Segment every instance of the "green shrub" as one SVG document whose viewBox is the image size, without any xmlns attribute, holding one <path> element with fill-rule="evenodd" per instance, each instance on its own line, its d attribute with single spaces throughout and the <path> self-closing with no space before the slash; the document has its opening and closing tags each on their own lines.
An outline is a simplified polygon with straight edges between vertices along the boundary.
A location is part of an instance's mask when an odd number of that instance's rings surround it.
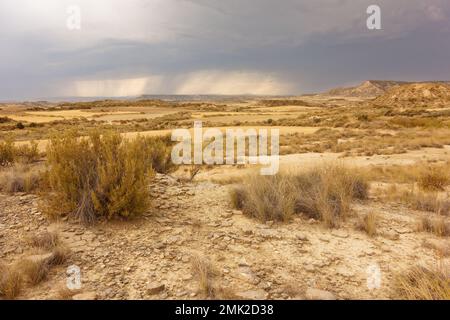
<svg viewBox="0 0 450 320">
<path fill-rule="evenodd" d="M 131 217 L 139 215 L 149 208 L 149 194 L 148 183 L 153 174 L 153 169 L 148 165 L 151 161 L 150 156 L 146 151 L 140 138 L 131 141 L 123 139 L 118 133 L 108 132 L 101 135 L 98 131 L 86 138 L 78 138 L 70 132 L 61 138 L 52 138 L 47 151 L 49 169 L 46 178 L 50 190 L 47 194 L 48 205 L 46 211 L 52 216 L 69 214 L 84 223 L 90 223 L 100 216 L 109 219 L 115 217 Z"/>
</svg>

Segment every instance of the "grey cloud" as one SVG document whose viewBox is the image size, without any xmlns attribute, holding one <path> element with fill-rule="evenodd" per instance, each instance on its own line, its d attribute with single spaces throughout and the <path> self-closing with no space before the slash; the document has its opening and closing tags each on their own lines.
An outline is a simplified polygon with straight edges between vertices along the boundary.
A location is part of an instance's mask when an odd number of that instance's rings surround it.
<svg viewBox="0 0 450 320">
<path fill-rule="evenodd" d="M 12 6 L 21 2 L 25 5 L 29 0 L 5 1 L 0 4 L 0 21 L 4 21 L 5 27 L 0 29 L 0 99 L 18 99 L 76 93 L 69 90 L 78 82 L 145 78 L 160 79 L 142 87 L 148 91 L 159 90 L 163 93 L 173 93 L 182 90 L 227 90 L 226 86 L 232 86 L 232 77 L 237 75 L 240 85 L 232 90 L 250 90 L 253 83 L 256 91 L 265 90 L 295 94 L 326 89 L 333 86 L 356 82 L 369 78 L 414 80 L 445 79 L 450 70 L 448 59 L 450 52 L 450 2 L 443 0 L 430 0 L 425 3 L 418 0 L 376 1 L 382 8 L 383 31 L 370 31 L 365 27 L 366 7 L 375 1 L 326 0 L 295 1 L 247 0 L 215 0 L 115 1 L 98 1 L 94 7 L 84 0 L 79 0 L 82 10 L 83 25 L 81 32 L 69 32 L 64 29 L 64 7 L 69 1 L 56 5 L 57 0 L 42 0 L 42 6 L 49 5 L 49 10 L 40 9 L 37 16 L 29 16 L 31 12 L 22 13 Z M 201 82 L 200 75 L 222 85 L 208 87 Z"/>
</svg>

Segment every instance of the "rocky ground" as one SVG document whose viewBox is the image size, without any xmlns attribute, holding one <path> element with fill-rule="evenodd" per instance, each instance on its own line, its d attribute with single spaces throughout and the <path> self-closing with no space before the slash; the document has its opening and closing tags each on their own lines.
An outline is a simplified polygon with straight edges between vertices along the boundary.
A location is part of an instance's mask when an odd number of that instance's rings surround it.
<svg viewBox="0 0 450 320">
<path fill-rule="evenodd" d="M 73 252 L 67 264 L 52 269 L 47 280 L 34 287 L 26 287 L 19 299 L 48 299 L 59 298 L 60 290 L 65 286 L 67 265 L 76 265 L 81 268 L 82 292 L 74 298 L 101 299 L 196 299 L 205 297 L 199 285 L 199 280 L 192 268 L 192 260 L 195 256 L 209 261 L 214 271 L 211 280 L 216 290 L 216 298 L 271 299 L 315 299 L 320 298 L 355 299 L 387 299 L 393 297 L 393 278 L 396 273 L 416 264 L 433 265 L 443 261 L 435 249 L 448 243 L 448 239 L 414 231 L 415 220 L 421 213 L 383 202 L 373 197 L 368 202 L 356 204 L 353 209 L 356 215 L 375 211 L 381 218 L 378 236 L 372 238 L 353 227 L 356 217 L 349 219 L 341 229 L 329 230 L 318 222 L 298 217 L 286 224 L 270 223 L 262 224 L 243 216 L 241 212 L 231 209 L 228 198 L 229 187 L 206 182 L 182 183 L 168 176 L 158 175 L 155 184 L 151 186 L 155 196 L 154 208 L 141 218 L 126 222 L 118 221 L 103 223 L 87 228 L 65 220 L 50 222 L 38 209 L 38 196 L 24 194 L 0 195 L 0 260 L 10 264 L 26 256 L 41 254 L 27 244 L 26 240 L 30 235 L 46 230 L 58 232 L 62 240 Z M 381 277 L 380 287 L 370 289 L 367 284 L 379 266 Z"/>
</svg>

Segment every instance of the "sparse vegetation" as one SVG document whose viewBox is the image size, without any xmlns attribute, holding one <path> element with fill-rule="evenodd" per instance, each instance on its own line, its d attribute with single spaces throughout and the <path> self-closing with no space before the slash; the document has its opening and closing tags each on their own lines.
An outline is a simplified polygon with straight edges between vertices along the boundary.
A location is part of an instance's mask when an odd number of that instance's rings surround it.
<svg viewBox="0 0 450 320">
<path fill-rule="evenodd" d="M 10 266 L 0 264 L 0 297 L 4 297 L 7 299 L 13 299 L 21 292 L 25 284 L 28 286 L 35 286 L 47 279 L 51 268 L 65 263 L 71 255 L 70 249 L 62 244 L 57 233 L 47 231 L 35 234 L 27 239 L 30 246 L 40 252 L 48 252 L 22 258 L 18 260 Z"/>
<path fill-rule="evenodd" d="M 17 268 L 24 277 L 29 284 L 33 286 L 38 284 L 46 279 L 48 275 L 49 271 L 49 265 L 46 259 L 35 260 L 27 258 L 17 262 L 19 263 L 14 267 Z"/>
<path fill-rule="evenodd" d="M 245 187 L 241 185 L 234 187 L 230 190 L 230 194 L 231 206 L 236 209 L 241 210 L 243 209 L 245 197 Z"/>
<path fill-rule="evenodd" d="M 159 136 L 151 137 L 137 137 L 138 141 L 141 143 L 143 153 L 148 157 L 150 164 L 153 170 L 159 173 L 168 173 L 175 168 L 171 160 L 171 150 L 172 144 L 171 137 L 168 135 L 160 137 Z"/>
<path fill-rule="evenodd" d="M 446 189 L 444 188 L 450 184 L 450 179 L 448 171 L 440 168 L 427 168 L 429 169 L 421 173 L 418 180 L 418 184 L 423 190 L 428 191 L 442 191 Z"/>
<path fill-rule="evenodd" d="M 295 208 L 295 190 L 293 183 L 289 177 L 283 174 L 271 176 L 262 176 L 258 175 L 250 176 L 244 185 L 236 189 L 232 193 L 232 200 L 236 208 L 242 209 L 245 214 L 254 218 L 264 221 L 273 220 L 280 221 L 286 221 L 294 214 Z"/>
<path fill-rule="evenodd" d="M 330 227 L 336 227 L 345 216 L 349 213 L 352 200 L 357 199 L 366 199 L 369 186 L 364 177 L 357 172 L 341 166 L 324 165 L 302 173 L 280 173 L 274 176 L 251 176 L 241 189 L 236 189 L 232 192 L 231 199 L 235 206 L 242 209 L 245 214 L 263 221 L 274 220 L 286 221 L 295 213 L 302 213 L 309 217 L 320 220 Z"/>
<path fill-rule="evenodd" d="M 3 167 L 12 165 L 16 162 L 19 162 L 28 164 L 36 161 L 39 157 L 38 147 L 36 143 L 32 141 L 30 144 L 23 144 L 19 146 L 15 145 L 12 140 L 8 139 L 8 140 L 1 142 L 0 140 L 0 167 L 3 166 Z"/>
<path fill-rule="evenodd" d="M 396 190 L 391 188 L 388 192 L 386 197 L 391 200 L 397 200 L 407 205 L 412 209 L 416 210 L 436 213 L 437 215 L 448 216 L 450 215 L 450 202 L 448 199 L 440 197 L 438 194 L 434 193 L 429 194 L 429 193 L 418 192 L 413 189 L 407 190 Z"/>
<path fill-rule="evenodd" d="M 145 152 L 142 139 L 136 139 L 132 141 L 125 140 L 117 133 L 107 132 L 102 135 L 98 132 L 86 138 L 78 139 L 75 135 L 68 133 L 63 138 L 53 138 L 47 152 L 49 168 L 47 175 L 47 179 L 50 190 L 47 194 L 48 205 L 45 209 L 48 214 L 54 217 L 64 214 L 69 214 L 84 223 L 93 223 L 98 216 L 110 219 L 114 217 L 132 217 L 143 213 L 149 207 L 149 198 L 148 183 L 153 174 L 153 170 L 149 165 L 152 161 L 149 154 Z"/>
<path fill-rule="evenodd" d="M 6 265 L 0 264 L 0 296 L 10 300 L 16 298 L 20 293 L 22 289 L 22 279 L 20 273 L 16 270 Z"/>
<path fill-rule="evenodd" d="M 35 162 L 39 159 L 40 155 L 38 149 L 38 145 L 36 142 L 32 141 L 28 144 L 23 144 L 15 148 L 17 157 L 21 160 L 21 162 L 28 164 Z"/>
<path fill-rule="evenodd" d="M 25 103 L 4 107 L 0 119 L 0 186 L 2 207 L 6 214 L 0 214 L 0 226 L 14 226 L 0 236 L 9 266 L 0 266 L 0 299 L 35 298 L 28 292 L 18 293 L 49 278 L 53 268 L 60 273 L 73 254 L 61 241 L 67 237 L 74 252 L 102 262 L 93 278 L 105 275 L 105 283 L 120 281 L 122 285 L 111 291 L 91 289 L 100 298 L 146 298 L 154 287 L 158 288 L 151 298 L 179 298 L 240 299 L 247 297 L 280 299 L 303 298 L 310 286 L 335 293 L 337 298 L 391 298 L 393 291 L 400 299 L 448 299 L 448 275 L 439 270 L 417 267 L 402 273 L 392 281 L 385 281 L 379 290 L 368 292 L 364 286 L 356 288 L 350 278 L 373 261 L 392 261 L 401 256 L 402 262 L 383 269 L 383 278 L 392 279 L 395 268 L 421 260 L 428 262 L 435 257 L 448 257 L 450 228 L 449 172 L 450 112 L 447 105 L 413 105 L 417 100 L 405 101 L 397 108 L 390 105 L 376 105 L 372 100 L 302 96 L 301 100 L 285 98 L 257 100 L 247 97 L 229 102 L 170 102 L 151 100 L 113 100 L 67 103 Z M 286 157 L 286 163 L 308 165 L 320 157 L 324 159 L 349 158 L 341 161 L 362 165 L 356 169 L 337 164 L 282 172 L 275 176 L 247 176 L 251 166 L 184 165 L 177 171 L 170 160 L 172 143 L 167 128 L 191 128 L 193 119 L 202 119 L 205 127 L 280 127 L 280 149 L 282 154 L 319 153 L 296 156 Z M 123 265 L 119 257 L 132 260 L 136 252 L 154 250 L 155 255 L 170 259 L 171 277 L 160 277 L 168 265 L 159 264 L 146 284 L 140 277 L 140 264 L 130 263 Z M 146 212 L 150 201 L 154 201 L 155 218 L 145 216 L 132 224 L 102 224 L 92 230 L 84 230 L 59 217 L 69 216 L 88 224 L 98 220 L 133 217 Z M 53 281 L 29 290 L 39 297 L 69 299 L 81 291 L 55 286 Z M 44 231 L 28 238 L 31 230 L 42 230 L 42 218 L 36 210 L 36 199 L 41 200 L 41 211 L 59 220 L 64 236 Z M 198 255 L 191 258 L 192 277 L 186 274 L 186 253 L 198 250 L 211 251 L 210 259 Z M 232 207 L 263 224 L 242 217 L 238 211 L 222 206 L 228 189 L 223 184 L 232 184 L 229 197 Z M 303 281 L 305 275 L 320 269 L 323 274 L 317 281 Z M 334 261 L 333 257 L 355 257 L 360 257 L 358 266 L 343 260 Z M 51 138 L 51 142 L 39 141 L 39 147 L 48 146 L 47 154 L 40 153 L 37 143 L 28 141 Z M 144 231 L 158 243 L 142 246 Z M 372 202 L 358 202 L 368 198 L 369 180 L 378 193 L 371 193 Z M 13 245 L 16 235 L 22 236 L 29 246 Z M 315 225 L 319 222 L 331 228 L 343 227 L 338 231 L 328 232 Z M 242 260 L 242 252 L 261 252 L 265 254 L 253 254 Z M 288 221 L 295 216 L 294 223 L 286 225 L 272 221 Z M 341 286 L 336 292 L 330 278 Z M 153 172 L 162 173 L 153 181 Z M 417 231 L 430 233 L 410 233 L 415 226 Z M 223 185 L 206 184 L 202 180 Z M 371 238 L 381 235 L 379 242 Z M 180 289 L 180 280 L 187 286 Z"/>
<path fill-rule="evenodd" d="M 399 273 L 396 278 L 396 292 L 399 299 L 414 300 L 450 300 L 450 275 L 442 270 L 426 268 L 424 267 L 416 266 L 405 272 Z"/>
<path fill-rule="evenodd" d="M 32 247 L 41 249 L 46 250 L 50 250 L 54 248 L 59 244 L 60 240 L 59 241 L 59 236 L 57 233 L 45 231 L 34 235 L 29 238 L 29 242 Z"/>
<path fill-rule="evenodd" d="M 215 289 L 212 280 L 216 273 L 208 260 L 199 256 L 195 255 L 191 257 L 192 269 L 194 274 L 198 279 L 199 285 L 199 289 L 205 296 L 210 298 L 214 298 L 215 294 Z"/>
<path fill-rule="evenodd" d="M 360 217 L 357 223 L 357 229 L 364 231 L 371 237 L 375 236 L 377 233 L 377 223 L 378 217 L 375 213 L 371 212 Z"/>
<path fill-rule="evenodd" d="M 57 245 L 59 246 L 54 247 L 48 260 L 47 261 L 48 266 L 56 266 L 64 264 L 70 256 L 71 252 L 70 249 L 62 245 Z"/>
<path fill-rule="evenodd" d="M 7 141 L 0 142 L 0 166 L 6 166 L 10 165 L 14 162 L 15 158 L 15 148 L 13 143 L 12 140 L 5 140 Z"/>
<path fill-rule="evenodd" d="M 38 190 L 41 180 L 41 174 L 39 169 L 25 165 L 21 164 L 17 164 L 13 166 L 0 171 L 0 191 L 8 193 L 23 192 L 31 193 Z"/>
<path fill-rule="evenodd" d="M 417 224 L 417 230 L 421 232 L 426 231 L 424 232 L 429 232 L 441 237 L 450 236 L 450 223 L 447 223 L 445 217 L 441 216 L 435 216 L 427 215 L 429 216 L 424 216 L 420 218 Z"/>
</svg>

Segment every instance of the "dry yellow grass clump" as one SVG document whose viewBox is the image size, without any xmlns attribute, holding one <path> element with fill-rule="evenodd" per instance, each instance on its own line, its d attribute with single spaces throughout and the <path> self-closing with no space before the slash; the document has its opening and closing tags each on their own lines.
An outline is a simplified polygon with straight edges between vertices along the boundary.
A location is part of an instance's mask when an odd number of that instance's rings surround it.
<svg viewBox="0 0 450 320">
<path fill-rule="evenodd" d="M 450 184 L 450 179 L 448 171 L 448 168 L 429 168 L 428 170 L 421 173 L 418 180 L 418 184 L 420 188 L 426 191 L 442 191 L 446 189 L 444 188 Z"/>
<path fill-rule="evenodd" d="M 68 287 L 64 284 L 65 285 L 60 285 L 56 291 L 58 300 L 72 300 L 72 297 L 82 292 L 81 290 L 75 289 L 72 290 L 67 288 Z"/>
<path fill-rule="evenodd" d="M 408 192 L 402 195 L 404 201 L 409 204 L 414 209 L 424 211 L 433 212 L 439 215 L 443 215 L 448 216 L 450 213 L 450 201 L 443 199 L 439 197 L 435 194 L 428 194 L 420 193 Z"/>
<path fill-rule="evenodd" d="M 0 166 L 7 166 L 13 163 L 15 159 L 15 149 L 12 140 L 7 140 L 3 142 L 0 142 Z"/>
<path fill-rule="evenodd" d="M 52 266 L 56 266 L 64 264 L 68 259 L 70 257 L 71 253 L 70 249 L 62 245 L 58 245 L 53 248 L 53 249 L 50 256 L 47 260 L 47 264 L 51 267 Z"/>
<path fill-rule="evenodd" d="M 55 248 L 59 243 L 59 236 L 57 233 L 51 232 L 46 231 L 32 236 L 28 239 L 29 244 L 33 247 L 45 250 L 49 250 Z"/>
<path fill-rule="evenodd" d="M 254 175 L 249 177 L 245 184 L 236 188 L 231 191 L 231 198 L 234 206 L 238 209 L 242 209 L 245 214 L 263 221 L 273 220 L 280 221 L 286 221 L 295 213 L 295 196 L 293 183 L 289 177 L 283 174 L 279 174 L 272 176 L 264 176 Z"/>
<path fill-rule="evenodd" d="M 322 220 L 327 226 L 337 227 L 350 211 L 350 204 L 355 199 L 367 199 L 369 185 L 363 175 L 359 174 L 356 170 L 334 165 L 325 165 L 300 173 L 280 173 L 274 176 L 252 176 L 242 185 L 232 191 L 231 198 L 233 204 L 237 209 L 242 209 L 245 214 L 263 221 L 273 220 L 286 221 L 295 213 L 302 213 L 311 218 Z"/>
<path fill-rule="evenodd" d="M 399 188 L 397 185 L 393 184 L 390 187 L 384 190 L 382 196 L 389 201 L 397 201 L 402 203 L 406 205 L 412 209 L 422 211 L 435 213 L 441 216 L 450 216 L 450 200 L 446 197 L 436 192 L 424 192 L 415 190 L 414 184 L 405 189 L 406 188 Z"/>
<path fill-rule="evenodd" d="M 41 179 L 41 174 L 39 170 L 35 168 L 22 164 L 16 164 L 1 171 L 0 172 L 0 191 L 8 193 L 23 192 L 29 193 L 38 190 Z"/>
<path fill-rule="evenodd" d="M 216 274 L 216 272 L 213 268 L 211 264 L 208 260 L 197 255 L 193 255 L 191 258 L 192 268 L 193 274 L 198 278 L 199 284 L 199 288 L 200 292 L 204 294 L 207 297 L 213 298 L 215 295 L 215 289 L 213 284 L 212 279 Z"/>
<path fill-rule="evenodd" d="M 172 162 L 171 157 L 172 143 L 170 134 L 165 136 L 145 137 L 139 137 L 137 138 L 145 155 L 148 157 L 149 164 L 150 164 L 153 170 L 159 173 L 168 173 L 174 169 L 174 165 Z"/>
<path fill-rule="evenodd" d="M 35 260 L 27 258 L 19 261 L 15 267 L 24 277 L 24 278 L 29 284 L 33 286 L 38 284 L 46 279 L 48 275 L 49 271 L 49 265 L 46 260 Z"/>
<path fill-rule="evenodd" d="M 357 229 L 365 231 L 370 237 L 376 236 L 377 232 L 377 226 L 378 216 L 374 213 L 372 212 L 367 214 L 360 217 L 357 223 Z"/>
<path fill-rule="evenodd" d="M 419 219 L 418 223 L 417 224 L 417 230 L 421 232 L 424 231 L 429 232 L 441 237 L 450 236 L 450 223 L 446 222 L 446 221 L 445 217 L 436 215 L 437 216 L 432 216 L 428 215 L 430 216 L 425 216 Z"/>
<path fill-rule="evenodd" d="M 33 286 L 39 284 L 47 278 L 49 272 L 52 267 L 64 264 L 70 256 L 71 252 L 66 246 L 58 245 L 53 248 L 51 252 L 43 257 L 38 256 L 34 257 L 30 257 L 23 259 L 19 261 L 15 264 L 14 268 L 29 284 Z"/>
<path fill-rule="evenodd" d="M 30 144 L 24 144 L 18 147 L 14 145 L 14 142 L 9 139 L 2 142 L 0 140 L 0 166 L 9 166 L 16 162 L 29 163 L 35 162 L 39 157 L 40 155 L 38 151 L 38 147 L 37 143 L 32 141 Z"/>
<path fill-rule="evenodd" d="M 0 263 L 0 296 L 10 300 L 15 298 L 20 294 L 22 287 L 22 278 L 19 272 L 8 266 L 2 265 Z"/>
<path fill-rule="evenodd" d="M 64 264 L 69 258 L 71 254 L 70 249 L 61 244 L 57 233 L 47 232 L 34 235 L 28 238 L 28 242 L 31 246 L 39 251 L 45 251 L 48 253 L 29 256 L 21 259 L 17 261 L 10 266 L 0 265 L 0 297 L 4 297 L 8 299 L 13 299 L 19 295 L 24 285 L 30 286 L 34 286 L 46 280 L 52 267 Z"/>
<path fill-rule="evenodd" d="M 405 272 L 398 274 L 395 280 L 396 289 L 396 293 L 399 299 L 414 300 L 450 300 L 450 275 L 449 273 L 439 269 L 433 269 L 417 266 Z"/>
</svg>

